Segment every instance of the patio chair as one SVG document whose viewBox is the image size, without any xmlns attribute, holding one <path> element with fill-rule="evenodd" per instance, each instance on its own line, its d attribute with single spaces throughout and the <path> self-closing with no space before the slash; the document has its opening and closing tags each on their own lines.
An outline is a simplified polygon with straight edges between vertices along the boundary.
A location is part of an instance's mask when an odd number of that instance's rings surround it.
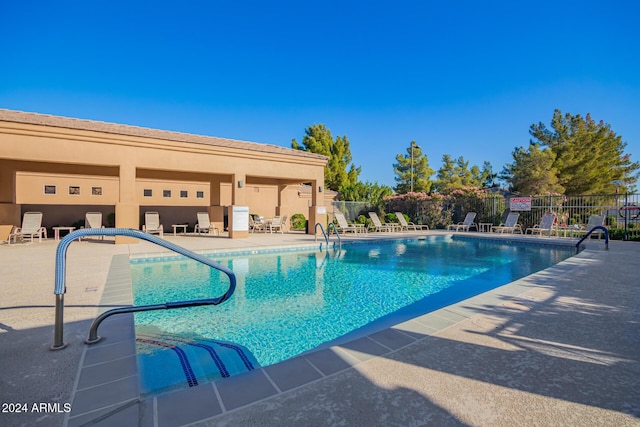
<svg viewBox="0 0 640 427">
<path fill-rule="evenodd" d="M 382 224 L 376 212 L 370 212 L 368 213 L 374 225 L 374 231 L 379 232 L 377 231 L 388 232 L 394 231 L 395 227 L 395 225 L 390 224 L 386 223 Z"/>
<path fill-rule="evenodd" d="M 163 225 L 160 223 L 159 214 L 158 212 L 148 211 L 150 212 L 145 212 L 145 223 L 143 226 L 143 231 L 150 234 L 159 234 L 160 237 L 163 237 Z"/>
<path fill-rule="evenodd" d="M 398 220 L 400 225 L 400 229 L 408 231 L 411 230 L 417 231 L 422 230 L 429 230 L 429 229 L 428 225 L 414 224 L 416 223 L 406 221 L 406 220 L 403 213 L 399 212 L 395 212 L 394 215 L 395 214 Z"/>
<path fill-rule="evenodd" d="M 547 236 L 550 237 L 554 231 L 554 226 L 557 218 L 555 213 L 551 212 L 546 212 L 543 216 L 539 225 L 535 225 L 532 227 L 526 229 L 525 234 L 529 233 L 532 235 L 539 234 L 541 237 L 543 233 L 547 233 Z"/>
<path fill-rule="evenodd" d="M 276 216 L 267 224 L 269 228 L 269 231 L 272 232 L 275 230 L 277 232 L 279 231 L 282 235 L 283 231 L 282 216 Z"/>
<path fill-rule="evenodd" d="M 522 234 L 522 228 L 517 222 L 519 218 L 519 213 L 510 212 L 508 215 L 506 220 L 504 224 L 492 227 L 490 231 L 503 234 L 505 232 L 516 233 L 516 231 Z"/>
<path fill-rule="evenodd" d="M 106 228 L 102 224 L 102 212 L 87 212 L 85 215 L 85 222 L 83 228 Z M 105 236 L 99 236 L 102 241 Z"/>
<path fill-rule="evenodd" d="M 254 217 L 253 215 L 249 215 L 249 224 L 250 232 L 261 231 L 266 231 L 266 225 L 264 221 L 264 218 L 260 216 Z"/>
<path fill-rule="evenodd" d="M 197 219 L 198 223 L 194 226 L 194 232 L 197 234 L 204 234 L 219 235 L 219 230 L 210 222 L 210 218 L 208 212 L 197 212 Z"/>
<path fill-rule="evenodd" d="M 588 222 L 583 230 L 579 230 L 580 234 L 585 234 L 592 230 L 597 226 L 604 226 L 605 217 L 596 215 L 590 215 Z M 600 240 L 603 233 L 604 232 L 600 229 L 593 231 L 592 235 L 598 234 L 598 240 Z"/>
<path fill-rule="evenodd" d="M 38 235 L 39 242 L 41 242 L 43 236 L 47 239 L 47 229 L 41 226 L 43 213 L 39 212 L 25 212 L 23 216 L 22 227 L 16 227 L 10 234 L 8 238 L 8 243 L 10 244 L 12 239 L 15 244 L 18 238 L 22 240 L 27 236 L 29 236 L 32 243 L 34 239 L 34 236 Z"/>
<path fill-rule="evenodd" d="M 463 231 L 470 231 L 470 228 L 473 227 L 478 231 L 478 226 L 475 222 L 476 212 L 468 212 L 465 217 L 464 221 L 456 224 L 449 225 L 448 230 Z"/>
<path fill-rule="evenodd" d="M 343 213 L 339 211 L 334 211 L 334 217 L 337 222 L 338 230 L 344 233 L 350 232 L 357 233 L 361 233 L 367 232 L 363 224 L 349 224 L 346 219 Z"/>
</svg>

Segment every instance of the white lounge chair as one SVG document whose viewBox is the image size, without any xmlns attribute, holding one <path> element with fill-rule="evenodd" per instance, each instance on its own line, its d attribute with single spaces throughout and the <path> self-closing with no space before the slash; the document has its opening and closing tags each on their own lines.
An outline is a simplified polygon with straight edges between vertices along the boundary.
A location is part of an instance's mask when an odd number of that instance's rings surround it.
<svg viewBox="0 0 640 427">
<path fill-rule="evenodd" d="M 501 233 L 507 232 L 516 234 L 516 231 L 522 234 L 522 228 L 517 222 L 519 218 L 519 213 L 510 212 L 508 215 L 506 220 L 504 224 L 497 226 L 493 226 L 491 230 L 492 232 Z"/>
<path fill-rule="evenodd" d="M 470 231 L 470 228 L 473 227 L 478 231 L 478 226 L 475 222 L 476 212 L 468 212 L 465 217 L 464 221 L 456 224 L 449 225 L 448 229 L 458 231 L 462 230 L 463 231 Z"/>
<path fill-rule="evenodd" d="M 390 232 L 395 230 L 396 226 L 392 224 L 385 223 L 383 224 L 380 220 L 376 212 L 370 212 L 368 213 L 374 225 L 374 231 Z"/>
<path fill-rule="evenodd" d="M 27 235 L 32 243 L 36 234 L 40 243 L 43 236 L 47 239 L 47 229 L 41 226 L 43 213 L 39 212 L 26 212 L 23 216 L 22 226 L 14 228 L 14 229 L 9 236 L 8 241 L 10 245 L 12 239 L 15 244 L 19 237 L 22 241 Z"/>
<path fill-rule="evenodd" d="M 552 212 L 546 212 L 543 216 L 539 225 L 526 229 L 525 234 L 530 233 L 533 235 L 538 234 L 542 236 L 543 233 L 547 233 L 547 236 L 550 237 L 554 231 L 554 225 L 556 221 L 556 214 Z"/>
<path fill-rule="evenodd" d="M 208 212 L 197 212 L 197 218 L 198 222 L 195 226 L 193 231 L 197 234 L 204 234 L 219 235 L 219 230 L 211 223 L 210 218 Z"/>
<path fill-rule="evenodd" d="M 592 230 L 597 226 L 604 226 L 605 216 L 591 215 L 586 226 L 585 226 L 584 230 L 579 230 L 580 234 L 585 234 Z M 593 231 L 592 235 L 598 234 L 598 240 L 600 240 L 603 232 L 600 228 L 599 230 Z"/>
<path fill-rule="evenodd" d="M 338 230 L 344 233 L 350 232 L 355 233 L 363 233 L 367 231 L 363 224 L 349 224 L 346 219 L 343 213 L 339 211 L 334 211 L 334 217 L 338 224 Z"/>
<path fill-rule="evenodd" d="M 145 223 L 143 226 L 143 231 L 150 234 L 159 234 L 160 237 L 163 237 L 163 225 L 160 223 L 159 214 L 158 212 L 148 211 L 150 212 L 145 212 Z"/>
<path fill-rule="evenodd" d="M 416 224 L 412 222 L 407 222 L 405 218 L 403 213 L 399 212 L 395 212 L 395 214 L 399 222 L 401 231 L 402 230 L 408 230 L 406 231 L 412 230 L 416 231 L 423 230 L 429 230 L 429 229 L 428 225 L 424 225 Z"/>
<path fill-rule="evenodd" d="M 102 222 L 102 212 L 87 212 L 85 215 L 85 225 L 81 228 L 105 228 Z M 105 236 L 99 236 L 102 241 Z"/>
</svg>

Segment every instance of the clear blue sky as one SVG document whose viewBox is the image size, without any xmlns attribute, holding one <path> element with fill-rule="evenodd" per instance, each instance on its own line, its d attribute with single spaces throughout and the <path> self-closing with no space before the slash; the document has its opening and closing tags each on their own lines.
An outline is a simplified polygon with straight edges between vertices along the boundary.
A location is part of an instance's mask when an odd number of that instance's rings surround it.
<svg viewBox="0 0 640 427">
<path fill-rule="evenodd" d="M 323 123 L 335 134 L 350 138 L 354 163 L 362 167 L 361 180 L 394 186 L 393 162 L 415 139 L 437 170 L 443 154 L 463 156 L 473 164 L 490 161 L 497 172 L 512 159 L 512 150 L 529 142 L 528 126 L 541 121 L 548 125 L 555 108 L 607 122 L 628 144 L 626 152 L 640 158 L 640 1 L 398 1 L 165 2 L 25 1 L 0 0 L 0 108 L 27 111 L 289 146 L 293 137 L 300 141 L 308 124 Z"/>
</svg>

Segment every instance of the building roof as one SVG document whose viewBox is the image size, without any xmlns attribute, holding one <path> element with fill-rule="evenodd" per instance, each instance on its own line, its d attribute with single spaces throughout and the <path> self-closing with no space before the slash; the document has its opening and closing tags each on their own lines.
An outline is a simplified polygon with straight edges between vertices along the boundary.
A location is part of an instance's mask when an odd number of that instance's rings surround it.
<svg viewBox="0 0 640 427">
<path fill-rule="evenodd" d="M 0 121 L 11 122 L 81 130 L 92 131 L 129 136 L 152 138 L 177 142 L 203 144 L 220 147 L 296 156 L 320 159 L 327 159 L 327 157 L 319 154 L 267 144 L 207 136 L 162 130 L 112 123 L 35 113 L 4 109 L 0 109 Z"/>
</svg>

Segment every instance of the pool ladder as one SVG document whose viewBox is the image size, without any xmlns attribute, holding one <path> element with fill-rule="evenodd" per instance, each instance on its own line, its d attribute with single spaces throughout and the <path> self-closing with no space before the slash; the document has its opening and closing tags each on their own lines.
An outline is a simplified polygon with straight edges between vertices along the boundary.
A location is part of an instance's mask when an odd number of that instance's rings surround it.
<svg viewBox="0 0 640 427">
<path fill-rule="evenodd" d="M 327 232 L 325 232 L 325 230 L 321 223 L 319 223 L 319 222 L 315 224 L 314 233 L 316 236 L 315 240 L 317 241 L 317 230 L 319 226 L 325 239 L 326 245 L 328 249 L 329 245 L 329 236 L 328 234 L 330 231 L 332 227 L 338 239 L 339 250 L 340 249 L 341 251 L 341 238 L 339 233 L 336 227 L 335 223 L 332 222 L 328 224 L 327 228 Z M 322 243 L 320 246 L 320 250 L 322 250 Z M 334 249 L 335 247 L 335 241 L 334 243 Z"/>
<path fill-rule="evenodd" d="M 75 240 L 85 236 L 126 236 L 148 241 L 218 270 L 226 274 L 230 282 L 228 290 L 221 296 L 214 298 L 174 302 L 169 302 L 161 304 L 121 307 L 106 311 L 97 317 L 93 322 L 90 328 L 89 336 L 84 342 L 88 344 L 99 342 L 98 328 L 102 321 L 113 315 L 118 314 L 165 309 L 170 309 L 208 305 L 217 305 L 229 299 L 232 295 L 236 286 L 236 276 L 231 270 L 205 257 L 153 235 L 136 230 L 120 228 L 103 228 L 101 229 L 82 229 L 71 232 L 60 241 L 56 253 L 55 288 L 54 293 L 56 298 L 54 334 L 54 341 L 51 350 L 59 350 L 65 348 L 67 344 L 63 340 L 64 293 L 66 293 L 65 277 L 66 263 L 66 253 L 69 245 Z"/>
<path fill-rule="evenodd" d="M 590 230 L 579 240 L 575 246 L 576 248 L 576 253 L 580 252 L 579 251 L 579 245 L 596 230 L 600 229 L 604 231 L 605 237 L 605 249 L 607 250 L 610 248 L 608 247 L 609 241 L 609 233 L 607 228 L 603 226 L 595 226 Z"/>
</svg>

